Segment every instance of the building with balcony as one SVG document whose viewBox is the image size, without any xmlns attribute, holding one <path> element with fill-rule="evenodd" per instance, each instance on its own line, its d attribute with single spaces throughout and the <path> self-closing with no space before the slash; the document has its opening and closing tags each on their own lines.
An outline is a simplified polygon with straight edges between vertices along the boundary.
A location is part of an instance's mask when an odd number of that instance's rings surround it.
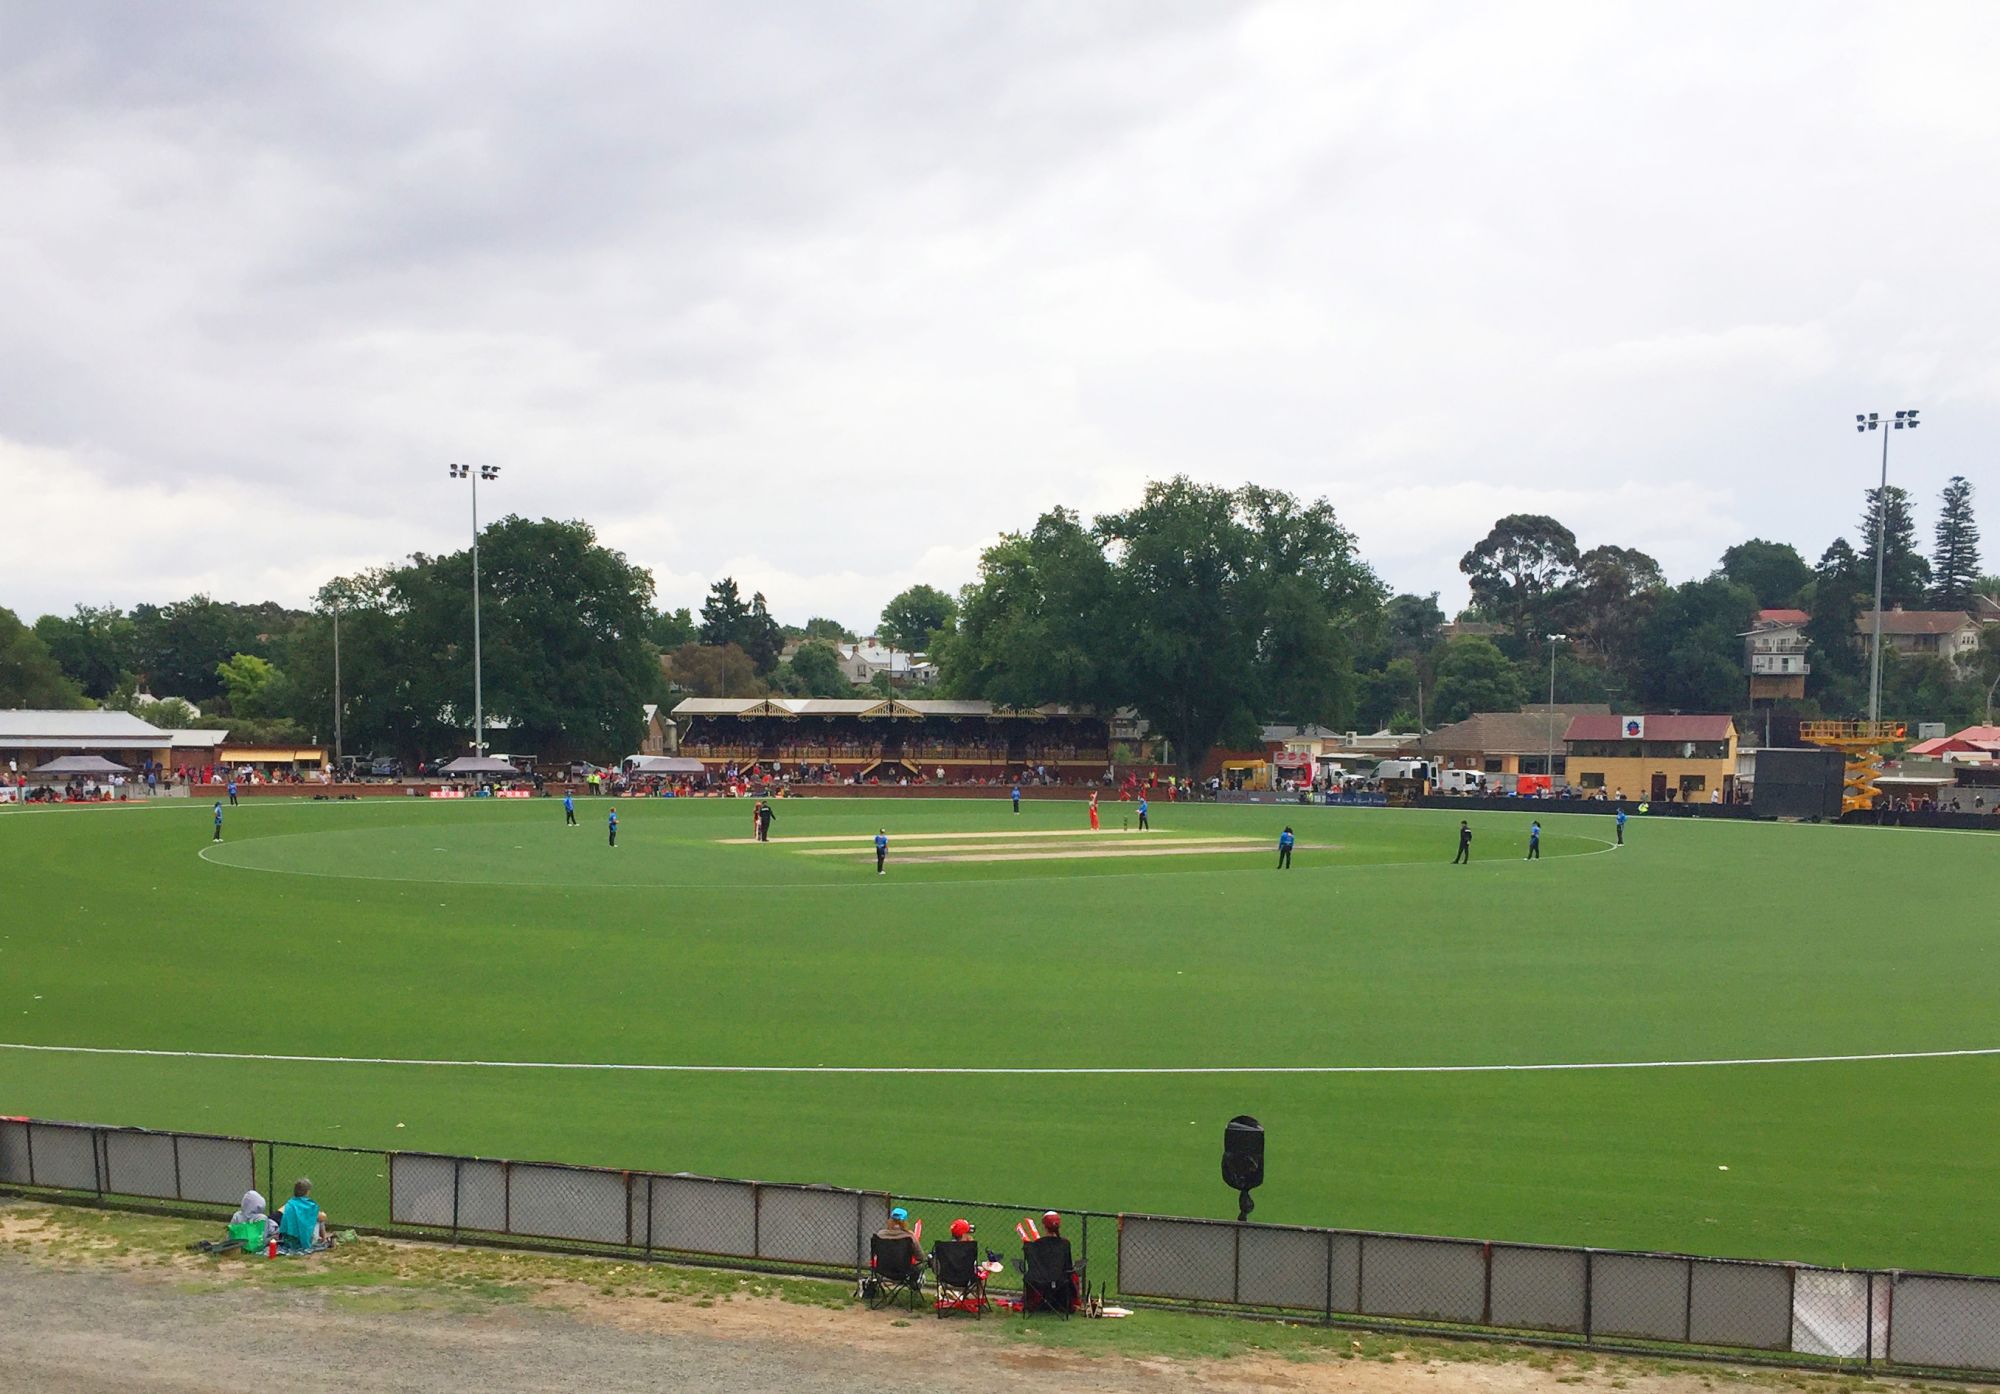
<svg viewBox="0 0 2000 1394">
<path fill-rule="evenodd" d="M 1749 695 L 1753 703 L 1804 699 L 1805 681 L 1811 670 L 1807 656 L 1808 646 L 1804 630 L 1811 616 L 1797 609 L 1768 609 L 1760 611 L 1752 629 L 1741 636 L 1745 644 L 1745 662 L 1749 680 Z"/>
</svg>

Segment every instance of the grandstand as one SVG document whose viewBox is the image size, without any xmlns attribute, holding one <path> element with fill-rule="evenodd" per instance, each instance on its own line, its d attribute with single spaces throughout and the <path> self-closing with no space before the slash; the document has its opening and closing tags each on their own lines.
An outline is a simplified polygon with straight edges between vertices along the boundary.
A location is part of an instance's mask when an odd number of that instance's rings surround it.
<svg viewBox="0 0 2000 1394">
<path fill-rule="evenodd" d="M 1093 713 L 1052 705 L 1022 710 L 1001 709 L 986 701 L 869 699 L 687 698 L 672 711 L 680 733 L 679 752 L 713 766 L 753 767 L 842 780 L 934 779 L 941 768 L 947 782 L 1020 778 L 1044 772 L 1051 781 L 1069 782 L 1102 777 L 1109 759 L 1107 722 Z"/>
</svg>

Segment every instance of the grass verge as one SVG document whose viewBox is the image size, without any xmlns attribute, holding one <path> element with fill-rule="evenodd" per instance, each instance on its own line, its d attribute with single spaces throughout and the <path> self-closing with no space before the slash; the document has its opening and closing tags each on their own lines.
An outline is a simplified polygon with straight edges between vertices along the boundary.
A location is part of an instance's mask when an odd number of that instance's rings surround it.
<svg viewBox="0 0 2000 1394">
<path fill-rule="evenodd" d="M 866 1312 L 843 1283 L 619 1260 L 363 1238 L 343 1244 L 332 1254 L 300 1260 L 195 1253 L 188 1246 L 220 1232 L 212 1222 L 0 1198 L 0 1250 L 21 1260 L 67 1268 L 95 1265 L 124 1269 L 197 1296 L 231 1290 L 316 1291 L 335 1309 L 364 1314 L 418 1312 L 475 1315 L 511 1305 L 530 1305 L 629 1322 L 653 1306 L 767 1311 L 772 1339 L 800 1339 L 805 1331 L 782 1308 L 815 1308 L 873 1326 L 945 1329 L 920 1307 L 917 1315 Z M 1486 1341 L 1428 1339 L 1334 1327 L 1143 1310 L 1124 1320 L 1025 1320 L 1008 1314 L 948 1322 L 952 1337 L 1089 1358 L 1206 1362 L 1258 1357 L 1298 1362 L 1375 1361 L 1432 1365 L 1515 1364 L 1546 1373 L 1552 1383 L 1622 1388 L 1666 1379 L 1690 1387 L 1773 1388 L 1820 1394 L 1948 1387 L 1905 1379 L 1607 1355 Z"/>
</svg>

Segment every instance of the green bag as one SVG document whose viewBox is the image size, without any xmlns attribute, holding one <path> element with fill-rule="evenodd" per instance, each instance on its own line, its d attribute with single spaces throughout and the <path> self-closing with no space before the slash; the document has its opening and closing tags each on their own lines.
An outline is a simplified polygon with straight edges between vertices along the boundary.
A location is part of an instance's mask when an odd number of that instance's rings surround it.
<svg viewBox="0 0 2000 1394">
<path fill-rule="evenodd" d="M 240 1240 L 248 1253 L 261 1253 L 266 1246 L 266 1236 L 267 1220 L 261 1219 L 245 1223 L 232 1223 L 227 1226 L 229 1240 Z"/>
</svg>

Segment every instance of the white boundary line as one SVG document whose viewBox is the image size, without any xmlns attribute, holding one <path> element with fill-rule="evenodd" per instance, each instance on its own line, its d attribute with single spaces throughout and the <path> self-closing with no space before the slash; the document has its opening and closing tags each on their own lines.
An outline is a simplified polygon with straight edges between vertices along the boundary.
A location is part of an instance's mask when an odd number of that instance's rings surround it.
<svg viewBox="0 0 2000 1394">
<path fill-rule="evenodd" d="M 1322 1075 L 1417 1075 L 1645 1070 L 1853 1063 L 1988 1057 L 2000 1056 L 2000 1047 L 1922 1051 L 1673 1060 L 1414 1065 L 1079 1067 L 778 1065 L 565 1062 L 329 1056 L 94 1047 L 0 1042 L 0 1050 L 44 1053 L 274 1063 L 329 1064 L 554 1071 L 814 1075 L 1075 1076 Z"/>
</svg>

